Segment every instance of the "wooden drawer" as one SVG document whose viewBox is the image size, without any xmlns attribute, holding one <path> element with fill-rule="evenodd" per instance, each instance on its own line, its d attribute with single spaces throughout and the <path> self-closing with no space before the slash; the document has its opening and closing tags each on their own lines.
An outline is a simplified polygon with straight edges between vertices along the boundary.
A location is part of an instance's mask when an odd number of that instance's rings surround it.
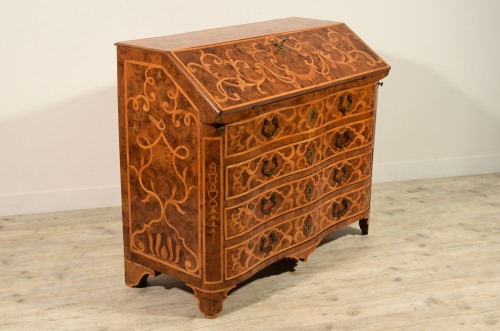
<svg viewBox="0 0 500 331">
<path fill-rule="evenodd" d="M 225 238 L 230 239 L 244 234 L 256 228 L 262 224 L 281 215 L 314 203 L 328 194 L 342 187 L 362 181 L 371 176 L 372 151 L 371 149 L 363 154 L 333 163 L 309 176 L 277 186 L 264 192 L 241 204 L 225 208 Z"/>
<path fill-rule="evenodd" d="M 248 193 L 270 182 L 297 172 L 314 167 L 342 153 L 365 147 L 373 142 L 374 126 L 374 119 L 370 118 L 351 123 L 335 128 L 330 129 L 315 137 L 292 144 L 286 145 L 274 150 L 243 162 L 226 166 L 226 199 L 238 197 Z"/>
<path fill-rule="evenodd" d="M 298 140 L 303 133 L 314 133 L 332 122 L 374 109 L 375 84 L 371 85 L 346 90 L 294 106 L 275 110 L 248 120 L 229 124 L 225 128 L 226 156 L 230 157 L 250 153 L 256 149 L 267 150 L 271 148 L 273 144 L 286 139 Z"/>
<path fill-rule="evenodd" d="M 311 211 L 289 220 L 283 222 L 257 233 L 248 239 L 240 242 L 236 245 L 225 248 L 226 264 L 226 279 L 231 279 L 240 275 L 274 255 L 291 248 L 311 239 L 336 223 L 359 214 L 365 211 L 369 208 L 370 191 L 370 186 L 369 180 L 364 186 L 333 198 L 319 205 Z"/>
</svg>

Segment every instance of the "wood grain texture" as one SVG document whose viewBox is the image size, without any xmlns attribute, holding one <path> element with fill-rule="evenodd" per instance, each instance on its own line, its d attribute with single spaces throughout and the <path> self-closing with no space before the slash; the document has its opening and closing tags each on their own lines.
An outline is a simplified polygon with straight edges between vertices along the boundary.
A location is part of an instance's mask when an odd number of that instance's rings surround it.
<svg viewBox="0 0 500 331">
<path fill-rule="evenodd" d="M 369 86 L 378 82 L 389 74 L 387 72 L 383 72 L 351 81 L 338 85 L 331 86 L 307 93 L 289 97 L 289 98 L 281 100 L 276 100 L 271 103 L 267 103 L 244 109 L 244 111 L 231 111 L 219 112 L 214 109 L 216 116 L 211 118 L 211 123 L 215 125 L 229 125 L 236 122 L 252 120 L 253 119 L 260 116 L 265 116 L 274 112 L 279 109 L 290 108 L 294 107 L 298 105 L 305 104 L 330 96 L 333 94 L 345 92 L 346 90 Z M 349 112 L 345 115 L 349 116 Z"/>
<path fill-rule="evenodd" d="M 149 41 L 118 44 L 118 69 L 121 179 L 126 283 L 132 286 L 141 285 L 147 277 L 161 273 L 178 278 L 194 290 L 203 316 L 214 317 L 221 312 L 228 291 L 271 264 L 285 257 L 307 258 L 320 241 L 331 232 L 369 217 L 372 162 L 376 108 L 377 80 L 386 76 L 390 67 L 343 24 L 291 19 L 282 21 L 284 32 L 208 45 L 167 51 L 160 45 L 154 49 Z M 200 32 L 199 36 L 221 38 L 227 32 Z M 259 25 L 264 30 L 274 26 L 276 21 Z M 178 42 L 178 37 L 164 38 L 163 43 Z M 255 31 L 256 26 L 236 29 Z M 293 29 L 301 25 L 312 25 L 308 28 Z M 255 105 L 265 103 L 260 111 Z"/>
<path fill-rule="evenodd" d="M 487 175 L 430 179 L 405 182 L 374 184 L 372 194 L 370 235 L 362 238 L 357 223 L 328 235 L 305 263 L 282 260 L 270 266 L 232 292 L 224 303 L 224 312 L 216 319 L 205 319 L 197 311 L 192 290 L 174 278 L 163 275 L 147 280 L 147 287 L 131 289 L 123 285 L 121 208 L 112 208 L 0 217 L 0 303 L 0 330 L 167 330 L 245 330 L 249 328 L 265 330 L 301 329 L 306 330 L 497 330 L 500 324 L 500 241 L 500 173 Z"/>
<path fill-rule="evenodd" d="M 320 27 L 334 24 L 337 22 L 322 20 L 297 17 L 289 17 L 267 21 L 210 29 L 173 35 L 127 41 L 117 43 L 117 45 L 124 45 L 158 51 L 168 51 L 214 44 L 241 39 L 245 39 L 257 36 L 267 35 L 286 32 Z"/>
<path fill-rule="evenodd" d="M 376 75 L 386 75 L 391 68 L 350 29 L 342 23 L 300 18 L 290 18 L 220 29 L 214 29 L 173 36 L 169 36 L 116 43 L 121 48 L 133 48 L 163 54 L 183 73 L 218 115 L 215 119 L 221 121 L 224 112 L 240 111 L 251 107 L 273 102 L 331 86 L 346 83 Z"/>
<path fill-rule="evenodd" d="M 173 51 L 174 57 L 179 61 L 186 71 L 216 104 L 221 111 L 225 111 L 237 108 L 248 107 L 282 98 L 364 77 L 389 70 L 389 66 L 365 44 L 344 24 L 335 24 L 325 27 L 253 38 L 221 44 L 183 50 Z"/>
<path fill-rule="evenodd" d="M 198 306 L 204 317 L 209 318 L 214 318 L 222 311 L 223 307 L 223 303 L 226 298 L 228 293 L 234 286 L 229 288 L 216 291 L 207 291 L 193 286 L 189 286 L 194 290 L 194 294 L 198 301 Z"/>
<path fill-rule="evenodd" d="M 320 135 L 292 144 L 288 144 L 261 155 L 236 164 L 226 165 L 226 199 L 233 199 L 253 191 L 273 181 L 310 168 L 320 164 L 327 165 L 333 158 L 341 153 L 359 149 L 372 145 L 374 137 L 374 121 L 372 117 L 341 126 L 332 126 L 332 128 L 323 130 Z M 313 150 L 312 158 L 308 152 Z M 344 142 L 346 146 L 338 146 Z M 268 177 L 264 172 L 271 173 Z"/>
<path fill-rule="evenodd" d="M 325 196 L 344 186 L 363 181 L 371 176 L 372 153 L 369 151 L 364 154 L 330 164 L 325 168 L 309 176 L 300 177 L 299 179 L 275 186 L 238 205 L 225 208 L 226 239 L 230 239 L 247 232 L 259 226 L 268 222 L 274 218 L 294 210 L 314 203 Z"/>
<path fill-rule="evenodd" d="M 358 88 L 350 89 L 332 94 L 288 107 L 256 116 L 249 120 L 232 123 L 225 126 L 226 142 L 226 157 L 233 157 L 240 154 L 247 154 L 257 149 L 264 151 L 284 139 L 288 142 L 299 140 L 306 134 L 313 135 L 326 126 L 336 121 L 348 118 L 354 115 L 360 114 L 375 108 L 375 84 Z M 349 105 L 349 109 L 344 112 L 340 110 L 342 105 L 341 100 L 349 97 L 350 102 L 345 101 L 344 106 Z M 273 133 L 270 138 L 261 132 Z M 273 122 L 277 122 L 277 127 L 273 126 Z"/>
<path fill-rule="evenodd" d="M 127 184 L 130 188 L 128 199 L 130 203 L 129 208 L 130 250 L 149 258 L 159 260 L 192 275 L 201 275 L 199 222 L 200 216 L 198 211 L 199 197 L 199 169 L 197 165 L 200 161 L 199 144 L 199 129 L 198 110 L 191 104 L 183 91 L 177 87 L 163 67 L 142 62 L 125 61 L 125 99 L 126 115 L 127 166 L 124 172 L 128 175 Z"/>
<path fill-rule="evenodd" d="M 332 199 L 317 204 L 316 208 L 310 212 L 267 228 L 246 240 L 242 240 L 235 246 L 226 247 L 225 252 L 227 264 L 226 265 L 226 278 L 231 279 L 240 275 L 274 255 L 294 247 L 313 238 L 329 228 L 336 223 L 359 214 L 368 210 L 370 194 L 370 183 L 368 182 L 364 187 L 336 197 Z"/>
<path fill-rule="evenodd" d="M 205 195 L 203 203 L 204 224 L 203 228 L 204 232 L 205 253 L 204 254 L 204 271 L 205 283 L 219 283 L 223 281 L 223 260 L 222 256 L 223 238 L 223 218 L 222 214 L 223 202 L 223 184 L 224 179 L 222 171 L 222 137 L 203 138 L 203 144 L 204 165 L 203 169 L 204 175 L 204 189 Z"/>
<path fill-rule="evenodd" d="M 126 260 L 124 261 L 125 273 L 125 284 L 131 287 L 140 286 L 145 284 L 148 277 L 153 277 L 158 274 L 153 270 L 145 267 L 136 263 Z"/>
</svg>

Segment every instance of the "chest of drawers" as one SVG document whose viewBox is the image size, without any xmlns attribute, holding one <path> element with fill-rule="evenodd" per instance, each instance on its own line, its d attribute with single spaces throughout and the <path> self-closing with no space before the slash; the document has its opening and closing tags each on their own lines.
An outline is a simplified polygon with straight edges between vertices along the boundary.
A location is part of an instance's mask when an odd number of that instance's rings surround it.
<svg viewBox="0 0 500 331">
<path fill-rule="evenodd" d="M 215 317 L 221 310 L 228 291 L 271 263 L 286 257 L 305 260 L 325 236 L 336 229 L 358 221 L 363 234 L 368 233 L 376 100 L 379 80 L 388 74 L 390 67 L 343 23 L 297 18 L 284 19 L 177 35 L 117 43 L 120 145 L 125 271 L 126 285 L 135 286 L 145 282 L 147 277 L 163 273 L 182 280 L 193 289 L 201 311 L 206 317 Z"/>
</svg>

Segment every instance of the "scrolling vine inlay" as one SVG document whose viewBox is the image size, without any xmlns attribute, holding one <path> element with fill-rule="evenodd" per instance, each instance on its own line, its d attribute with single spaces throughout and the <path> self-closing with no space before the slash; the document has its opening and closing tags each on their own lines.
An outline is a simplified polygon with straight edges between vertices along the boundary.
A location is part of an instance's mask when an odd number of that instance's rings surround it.
<svg viewBox="0 0 500 331">
<path fill-rule="evenodd" d="M 237 245 L 226 248 L 226 271 L 227 279 L 231 279 L 240 275 L 268 258 L 318 235 L 329 227 L 343 220 L 361 213 L 369 208 L 370 187 L 369 185 L 339 196 L 325 202 L 310 212 L 276 225 L 271 228 L 257 234 L 251 238 L 241 242 Z M 274 233 L 274 242 L 273 249 L 268 251 L 263 251 L 260 249 L 261 239 L 268 237 L 270 233 Z M 348 201 L 349 206 L 341 217 L 335 217 L 334 213 L 337 205 L 342 201 Z M 315 220 L 309 223 L 307 234 L 303 231 L 309 219 Z"/>
<path fill-rule="evenodd" d="M 223 44 L 187 49 L 173 52 L 173 54 L 214 100 L 223 111 L 250 103 L 255 103 L 280 94 L 300 91 L 315 86 L 332 84 L 338 80 L 376 70 L 386 69 L 387 65 L 370 49 L 344 24 L 338 24 L 327 27 L 236 41 L 230 45 Z M 281 44 L 283 51 L 279 51 L 275 45 L 281 42 L 286 37 L 286 42 Z"/>
<path fill-rule="evenodd" d="M 362 234 L 367 234 L 370 212 L 372 161 L 378 84 L 388 73 L 391 68 L 343 23 L 297 18 L 286 18 L 271 21 L 150 39 L 117 43 L 121 189 L 126 284 L 133 287 L 145 284 L 147 278 L 161 273 L 178 279 L 193 289 L 202 313 L 211 319 L 220 313 L 229 291 L 279 259 L 286 258 L 305 259 L 327 234 L 359 220 Z"/>
<path fill-rule="evenodd" d="M 199 162 L 199 135 L 191 132 L 199 132 L 198 110 L 193 106 L 181 90 L 172 80 L 163 67 L 139 62 L 127 61 L 125 65 L 127 125 L 127 136 L 128 140 L 127 155 L 130 186 L 130 247 L 132 251 L 173 266 L 194 275 L 200 275 L 200 241 L 198 233 L 199 216 L 197 210 L 199 199 L 198 167 L 194 166 Z M 187 129 L 180 130 L 181 126 Z"/>
<path fill-rule="evenodd" d="M 218 210 L 218 200 L 219 190 L 217 178 L 218 166 L 215 162 L 212 162 L 208 169 L 208 179 L 209 183 L 208 194 L 209 199 L 208 203 L 209 215 L 209 222 L 207 226 L 207 230 L 208 234 L 212 237 L 212 241 L 215 241 L 215 235 L 217 230 Z"/>
<path fill-rule="evenodd" d="M 277 186 L 272 189 L 254 197 L 239 205 L 225 209 L 226 227 L 226 238 L 230 239 L 243 234 L 265 223 L 274 218 L 286 213 L 305 206 L 312 203 L 335 190 L 350 184 L 364 180 L 370 176 L 371 172 L 371 166 L 372 154 L 369 150 L 368 152 L 360 156 L 353 157 L 330 165 L 314 174 L 300 179 Z M 274 194 L 276 204 L 271 213 L 265 214 L 260 210 L 261 202 L 263 198 Z M 306 198 L 306 187 L 310 180 L 315 188 L 310 198 Z M 340 169 L 345 169 L 344 177 L 338 180 Z"/>
<path fill-rule="evenodd" d="M 226 167 L 227 185 L 226 193 L 227 199 L 231 199 L 253 191 L 262 186 L 272 181 L 303 170 L 308 169 L 336 156 L 341 152 L 358 149 L 373 143 L 374 123 L 373 119 L 367 119 L 329 130 L 314 138 L 287 145 L 252 159 L 236 164 L 231 164 Z M 258 170 L 264 168 L 264 161 L 272 158 L 275 155 L 278 166 L 270 177 L 264 176 Z M 345 149 L 340 148 L 335 145 L 336 137 L 349 130 L 351 138 L 348 145 Z M 309 163 L 307 152 L 310 147 L 313 147 L 316 152 L 313 157 Z"/>
</svg>

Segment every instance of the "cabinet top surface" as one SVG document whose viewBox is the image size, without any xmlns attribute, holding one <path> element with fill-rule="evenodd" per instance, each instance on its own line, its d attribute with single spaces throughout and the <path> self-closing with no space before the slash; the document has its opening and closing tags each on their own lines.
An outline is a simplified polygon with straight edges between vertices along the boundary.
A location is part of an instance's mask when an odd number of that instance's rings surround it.
<svg viewBox="0 0 500 331">
<path fill-rule="evenodd" d="M 126 45 L 151 49 L 159 51 L 172 51 L 187 48 L 195 47 L 260 36 L 318 27 L 336 24 L 336 22 L 329 21 L 296 17 L 279 19 L 218 28 L 202 30 L 172 35 L 118 42 L 117 45 Z"/>
<path fill-rule="evenodd" d="M 175 63 L 194 86 L 209 102 L 216 112 L 235 111 L 280 100 L 326 87 L 340 84 L 376 74 L 387 73 L 390 67 L 351 30 L 344 23 L 302 18 L 287 18 L 276 20 L 193 32 L 169 36 L 152 38 L 117 43 L 118 46 L 140 48 L 165 53 Z"/>
</svg>

